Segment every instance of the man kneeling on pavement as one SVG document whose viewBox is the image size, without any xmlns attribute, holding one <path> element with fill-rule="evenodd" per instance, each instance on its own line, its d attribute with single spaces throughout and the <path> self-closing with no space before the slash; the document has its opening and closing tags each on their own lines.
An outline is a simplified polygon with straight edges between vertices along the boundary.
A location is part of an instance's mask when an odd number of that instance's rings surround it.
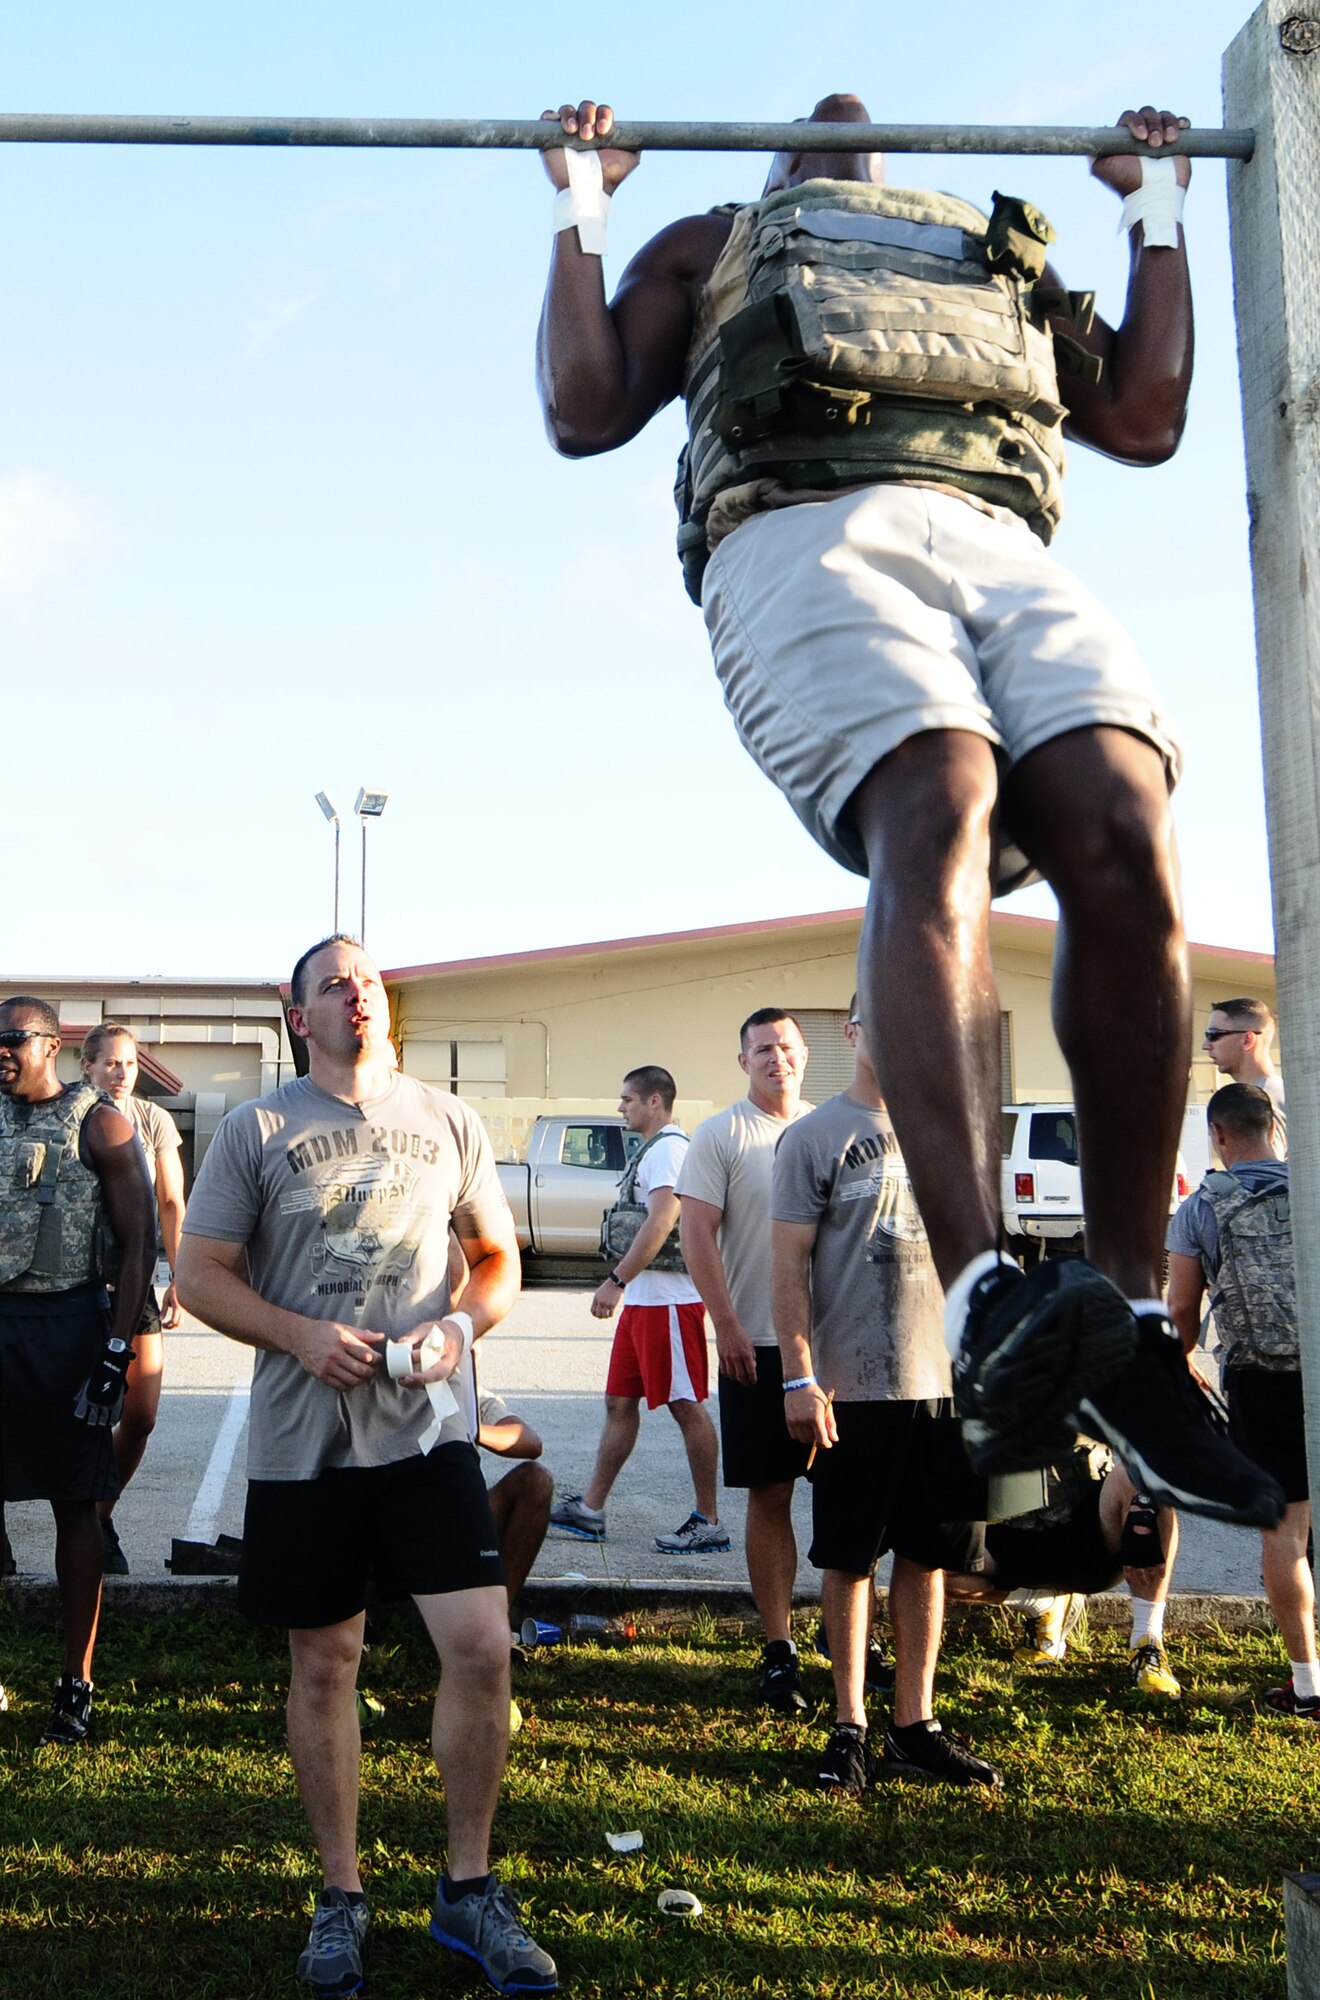
<svg viewBox="0 0 1320 2000">
<path fill-rule="evenodd" d="M 874 1774 L 990 1788 L 1002 1783 L 994 1768 L 946 1735 L 933 1714 L 933 1684 L 943 1620 L 944 1571 L 975 1572 L 983 1562 L 985 1483 L 970 1469 L 951 1402 L 950 1361 L 943 1335 L 943 1295 L 894 1131 L 881 1096 L 855 996 L 845 1031 L 856 1060 L 850 1087 L 783 1131 L 776 1152 L 773 1183 L 774 1319 L 783 1362 L 785 1413 L 790 1434 L 814 1448 L 812 1561 L 823 1570 L 822 1605 L 837 1697 L 837 1721 L 819 1764 L 815 1783 L 824 1792 L 859 1795 Z M 868 1750 L 864 1687 L 874 1564 L 889 1549 L 894 1555 L 889 1601 L 895 1656 L 893 1712 L 878 1761 Z"/>
</svg>

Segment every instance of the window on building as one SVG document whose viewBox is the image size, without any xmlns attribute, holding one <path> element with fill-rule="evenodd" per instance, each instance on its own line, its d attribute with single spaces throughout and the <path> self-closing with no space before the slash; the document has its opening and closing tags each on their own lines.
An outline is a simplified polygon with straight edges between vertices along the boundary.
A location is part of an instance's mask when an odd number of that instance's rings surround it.
<svg viewBox="0 0 1320 2000">
<path fill-rule="evenodd" d="M 443 1089 L 472 1098 L 493 1098 L 507 1096 L 507 1056 L 504 1042 L 501 1038 L 462 1039 L 428 1035 L 424 1037 L 405 1035 L 404 1066 L 409 1074 Z"/>
</svg>

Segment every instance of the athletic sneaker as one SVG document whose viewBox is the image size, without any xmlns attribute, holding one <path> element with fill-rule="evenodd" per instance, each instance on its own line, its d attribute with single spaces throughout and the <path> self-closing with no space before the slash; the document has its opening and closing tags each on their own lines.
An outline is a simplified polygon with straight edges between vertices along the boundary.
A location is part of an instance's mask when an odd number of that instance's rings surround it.
<svg viewBox="0 0 1320 2000">
<path fill-rule="evenodd" d="M 762 1655 L 758 1688 L 762 1703 L 781 1713 L 793 1715 L 806 1710 L 807 1702 L 802 1690 L 796 1649 L 791 1641 L 774 1641 L 766 1644 Z"/>
<path fill-rule="evenodd" d="M 1272 1713 L 1300 1718 L 1320 1724 L 1320 1697 L 1301 1697 L 1296 1694 L 1291 1678 L 1286 1685 L 1267 1690 L 1262 1699 L 1262 1706 Z"/>
<path fill-rule="evenodd" d="M 531 1938 L 520 1921 L 516 1896 L 490 1876 L 483 1891 L 470 1893 L 450 1903 L 445 1896 L 443 1881 L 438 1885 L 430 1928 L 431 1937 L 441 1946 L 460 1952 L 477 1963 L 491 1984 L 501 1993 L 552 1992 L 558 1988 L 557 1970 L 553 1959 Z"/>
<path fill-rule="evenodd" d="M 1147 1640 L 1131 1650 L 1131 1675 L 1134 1688 L 1142 1695 L 1178 1699 L 1182 1691 L 1180 1683 L 1170 1667 L 1163 1644 L 1154 1640 Z"/>
<path fill-rule="evenodd" d="M 1085 1596 L 1077 1594 L 1055 1596 L 1044 1609 L 1024 1617 L 1024 1637 L 1013 1653 L 1015 1663 L 1026 1666 L 1041 1666 L 1060 1663 L 1066 1655 L 1068 1638 L 1084 1614 L 1086 1606 Z"/>
<path fill-rule="evenodd" d="M 360 1892 L 349 1892 L 337 1886 L 324 1887 L 316 1903 L 308 1943 L 297 1962 L 296 1977 L 310 1988 L 313 1994 L 329 2000 L 359 1992 L 363 1987 L 363 1951 L 370 1918 L 367 1900 Z"/>
<path fill-rule="evenodd" d="M 99 1516 L 103 1545 L 103 1575 L 128 1575 L 130 1571 L 128 1560 L 122 1549 L 112 1518 L 108 1516 Z"/>
<path fill-rule="evenodd" d="M 914 1780 L 924 1783 L 946 1783 L 964 1787 L 983 1786 L 994 1789 L 1002 1787 L 1002 1777 L 994 1767 L 945 1734 L 938 1721 L 932 1719 L 900 1729 L 891 1726 L 886 1733 L 879 1769 L 880 1776 Z"/>
<path fill-rule="evenodd" d="M 1165 1315 L 1139 1315 L 1136 1353 L 1115 1379 L 1083 1395 L 1077 1406 L 1076 1428 L 1109 1444 L 1144 1493 L 1156 1502 L 1210 1518 L 1263 1528 L 1276 1526 L 1286 1503 L 1279 1485 L 1232 1444 L 1220 1408 L 1192 1379 L 1181 1342 Z"/>
<path fill-rule="evenodd" d="M 814 1781 L 816 1790 L 835 1796 L 861 1797 L 872 1775 L 872 1761 L 867 1748 L 867 1731 L 857 1725 L 839 1724 L 833 1729 L 819 1764 Z"/>
<path fill-rule="evenodd" d="M 57 1683 L 50 1714 L 38 1740 L 40 1744 L 80 1745 L 87 1740 L 90 1726 L 93 1684 L 65 1672 Z"/>
<path fill-rule="evenodd" d="M 864 1670 L 864 1692 L 869 1693 L 891 1693 L 895 1683 L 895 1664 L 873 1637 L 868 1640 Z M 832 1657 L 826 1629 L 823 1620 L 817 1627 L 815 1638 L 816 1649 L 825 1660 L 830 1661 Z"/>
<path fill-rule="evenodd" d="M 1123 1294 L 1087 1261 L 1076 1260 L 1046 1260 L 1025 1273 L 1003 1263 L 987 1273 L 973 1286 L 954 1370 L 954 1396 L 967 1450 L 976 1471 L 984 1475 L 1043 1466 L 1071 1452 L 1076 1427 L 1070 1420 L 1080 1398 L 1120 1371 L 1133 1354 L 1137 1323 Z"/>
<path fill-rule="evenodd" d="M 682 1525 L 673 1534 L 654 1537 L 654 1547 L 661 1552 L 677 1554 L 720 1553 L 729 1551 L 731 1544 L 728 1532 L 717 1522 L 711 1522 L 701 1512 L 693 1511 Z"/>
<path fill-rule="evenodd" d="M 579 1538 L 598 1542 L 606 1539 L 605 1512 L 587 1507 L 581 1494 L 566 1495 L 552 1510 L 549 1517 L 550 1525 Z"/>
</svg>

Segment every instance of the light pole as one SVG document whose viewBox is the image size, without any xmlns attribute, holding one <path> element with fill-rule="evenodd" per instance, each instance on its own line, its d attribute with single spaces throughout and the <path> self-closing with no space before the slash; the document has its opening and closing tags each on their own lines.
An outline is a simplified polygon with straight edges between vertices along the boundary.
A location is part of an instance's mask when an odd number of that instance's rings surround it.
<svg viewBox="0 0 1320 2000">
<path fill-rule="evenodd" d="M 360 788 L 354 806 L 355 814 L 360 818 L 362 831 L 361 878 L 361 899 L 359 941 L 365 945 L 366 872 L 367 838 L 367 824 L 369 819 L 378 819 L 383 813 L 389 796 L 385 792 Z"/>
<path fill-rule="evenodd" d="M 326 793 L 322 791 L 314 795 L 323 816 L 334 826 L 334 912 L 333 931 L 337 934 L 339 930 L 340 872 L 340 820 L 337 810 Z"/>
</svg>

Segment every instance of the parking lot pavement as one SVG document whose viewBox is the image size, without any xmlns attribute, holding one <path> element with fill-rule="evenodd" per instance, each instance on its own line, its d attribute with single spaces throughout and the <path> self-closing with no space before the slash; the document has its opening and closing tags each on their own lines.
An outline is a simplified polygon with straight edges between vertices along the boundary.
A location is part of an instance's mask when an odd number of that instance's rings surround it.
<svg viewBox="0 0 1320 2000">
<path fill-rule="evenodd" d="M 116 1509 L 116 1524 L 135 1578 L 162 1579 L 172 1537 L 203 1541 L 242 1531 L 247 1402 L 253 1352 L 191 1322 L 166 1338 L 166 1374 L 159 1421 L 141 1468 Z M 482 1380 L 540 1432 L 559 1494 L 582 1489 L 590 1473 L 599 1432 L 612 1323 L 593 1321 L 588 1310 L 592 1286 L 529 1286 L 506 1321 L 478 1347 Z M 728 1555 L 677 1558 L 654 1551 L 653 1538 L 682 1524 L 693 1502 L 678 1430 L 666 1410 L 643 1414 L 639 1442 L 607 1505 L 607 1541 L 597 1545 L 551 1530 L 533 1573 L 541 1579 L 581 1576 L 593 1581 L 698 1580 L 747 1585 L 742 1542 L 745 1509 L 741 1493 L 723 1493 L 720 1512 L 734 1543 Z M 1261 1595 L 1258 1535 L 1186 1517 L 1174 1589 L 1178 1591 Z M 50 1510 L 44 1502 L 11 1503 L 6 1517 L 21 1574 L 49 1575 L 53 1568 Z M 805 1558 L 810 1542 L 810 1491 L 800 1483 L 793 1508 L 799 1548 L 798 1587 L 813 1592 L 818 1579 Z"/>
</svg>

